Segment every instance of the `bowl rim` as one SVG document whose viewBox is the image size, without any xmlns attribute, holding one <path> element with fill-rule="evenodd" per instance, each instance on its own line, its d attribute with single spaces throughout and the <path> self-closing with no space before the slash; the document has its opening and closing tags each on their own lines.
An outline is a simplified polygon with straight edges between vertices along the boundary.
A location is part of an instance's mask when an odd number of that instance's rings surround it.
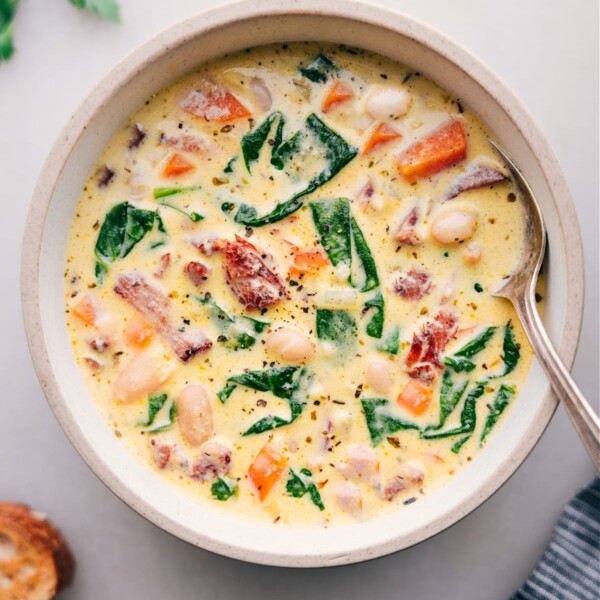
<svg viewBox="0 0 600 600">
<path fill-rule="evenodd" d="M 63 170 L 90 119 L 135 76 L 160 56 L 164 50 L 181 45 L 204 33 L 228 26 L 235 22 L 267 17 L 313 15 L 336 18 L 373 25 L 412 39 L 448 60 L 478 82 L 512 120 L 536 161 L 553 196 L 560 199 L 555 205 L 563 238 L 569 251 L 565 253 L 565 270 L 569 291 L 558 351 L 568 368 L 574 360 L 582 324 L 584 280 L 582 245 L 576 212 L 566 180 L 549 143 L 526 108 L 503 80 L 470 52 L 438 30 L 398 11 L 367 2 L 354 0 L 330 0 L 325 8 L 320 0 L 280 0 L 276 5 L 268 0 L 242 0 L 220 5 L 187 18 L 158 33 L 126 55 L 87 95 L 63 127 L 41 170 L 28 213 L 23 241 L 21 263 L 21 292 L 23 315 L 28 345 L 38 380 L 53 412 L 72 444 L 98 478 L 125 503 L 151 522 L 179 538 L 210 551 L 249 562 L 280 566 L 311 567 L 322 566 L 327 555 L 316 553 L 304 556 L 286 556 L 263 550 L 252 551 L 223 544 L 170 519 L 116 477 L 85 436 L 70 411 L 55 377 L 44 337 L 38 334 L 41 329 L 40 258 L 47 213 Z M 489 499 L 514 473 L 533 449 L 551 420 L 558 403 L 550 390 L 543 399 L 535 420 L 492 477 L 450 514 L 400 542 L 399 538 L 348 553 L 327 565 L 350 564 L 386 555 L 404 549 L 427 539 L 456 523 Z"/>
</svg>

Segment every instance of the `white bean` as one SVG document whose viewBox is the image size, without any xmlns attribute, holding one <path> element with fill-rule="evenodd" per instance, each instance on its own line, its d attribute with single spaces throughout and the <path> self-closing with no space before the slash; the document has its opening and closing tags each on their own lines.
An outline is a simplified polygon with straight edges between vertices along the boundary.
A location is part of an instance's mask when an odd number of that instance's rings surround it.
<svg viewBox="0 0 600 600">
<path fill-rule="evenodd" d="M 382 121 L 391 119 L 395 119 L 404 115 L 408 112 L 412 101 L 412 97 L 410 93 L 403 88 L 395 87 L 376 87 L 369 95 L 366 100 L 365 109 L 367 113 L 374 119 Z"/>
<path fill-rule="evenodd" d="M 145 397 L 167 380 L 175 369 L 174 361 L 166 360 L 162 354 L 156 349 L 150 349 L 138 355 L 120 372 L 116 379 L 114 387 L 114 395 L 117 400 L 126 403 L 130 403 Z"/>
<path fill-rule="evenodd" d="M 293 329 L 287 328 L 281 328 L 269 335 L 266 339 L 266 347 L 269 352 L 274 355 L 285 361 L 292 362 L 304 362 L 310 359 L 313 355 L 315 351 L 314 344 L 310 338 L 303 334 Z"/>
<path fill-rule="evenodd" d="M 477 221 L 475 215 L 469 211 L 458 209 L 441 212 L 436 215 L 432 221 L 431 230 L 432 237 L 438 242 L 442 244 L 450 244 L 462 242 L 472 236 L 477 225 Z"/>
<path fill-rule="evenodd" d="M 264 112 L 268 111 L 272 105 L 272 96 L 263 79 L 259 77 L 252 77 L 250 81 L 250 86 L 256 98 L 259 108 Z"/>
<path fill-rule="evenodd" d="M 366 380 L 369 386 L 373 388 L 376 392 L 385 393 L 390 389 L 393 383 L 393 379 L 388 364 L 384 359 L 378 358 L 373 358 L 368 362 L 366 370 Z"/>
<path fill-rule="evenodd" d="M 179 425 L 183 436 L 190 445 L 194 446 L 198 446 L 202 444 L 213 436 L 214 432 L 211 403 L 208 393 L 202 384 L 191 384 L 186 386 L 177 399 L 176 404 Z"/>
</svg>

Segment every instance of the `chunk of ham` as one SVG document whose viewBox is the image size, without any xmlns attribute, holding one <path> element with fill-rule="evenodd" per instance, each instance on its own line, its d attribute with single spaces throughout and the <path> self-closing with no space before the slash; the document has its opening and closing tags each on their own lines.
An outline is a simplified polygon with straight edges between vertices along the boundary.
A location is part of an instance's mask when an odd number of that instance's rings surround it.
<svg viewBox="0 0 600 600">
<path fill-rule="evenodd" d="M 413 487 L 419 486 L 423 483 L 425 475 L 423 469 L 418 466 L 407 463 L 399 467 L 394 475 L 385 485 L 382 491 L 384 500 L 390 501 L 401 492 Z"/>
<path fill-rule="evenodd" d="M 339 483 L 334 488 L 333 495 L 338 505 L 345 511 L 349 513 L 358 513 L 362 508 L 362 499 L 360 496 L 358 489 L 354 484 L 348 483 Z"/>
<path fill-rule="evenodd" d="M 192 284 L 198 287 L 202 286 L 205 281 L 207 280 L 209 272 L 209 268 L 201 262 L 197 261 L 190 261 L 185 265 L 184 270 L 185 274 Z"/>
<path fill-rule="evenodd" d="M 252 244 L 236 234 L 235 241 L 221 240 L 212 240 L 206 244 L 202 243 L 197 246 L 203 253 L 222 252 L 224 256 L 223 266 L 227 283 L 240 302 L 249 310 L 263 309 L 268 308 L 276 304 L 283 298 L 288 298 L 287 291 L 282 281 L 265 263 L 267 255 L 261 252 Z"/>
<path fill-rule="evenodd" d="M 156 331 L 169 345 L 181 360 L 186 361 L 201 352 L 207 351 L 213 344 L 201 329 L 190 329 L 186 331 L 180 331 L 176 325 L 170 320 L 170 302 L 168 298 L 159 288 L 152 285 L 139 273 L 133 272 L 120 275 L 114 288 L 115 292 L 126 301 L 155 327 Z"/>
<path fill-rule="evenodd" d="M 230 472 L 231 466 L 231 450 L 227 447 L 219 442 L 214 440 L 210 440 L 202 445 L 200 455 L 197 461 L 192 464 L 191 469 L 190 478 L 202 481 L 206 481 L 214 477 L 226 475 Z"/>
<path fill-rule="evenodd" d="M 150 443 L 151 445 L 152 456 L 155 464 L 159 469 L 163 469 L 167 467 L 171 459 L 174 448 L 174 444 L 161 442 L 156 439 L 152 439 Z"/>
<path fill-rule="evenodd" d="M 383 206 L 381 199 L 375 195 L 376 190 L 372 179 L 370 177 L 360 189 L 356 195 L 356 199 L 362 211 L 376 210 L 380 210 Z"/>
<path fill-rule="evenodd" d="M 370 447 L 363 445 L 353 445 L 348 450 L 346 461 L 338 466 L 338 470 L 346 477 L 350 479 L 361 480 L 367 483 L 374 483 L 377 477 L 379 469 L 379 464 L 376 452 Z"/>
<path fill-rule="evenodd" d="M 91 349 L 99 353 L 103 353 L 110 346 L 110 342 L 103 337 L 99 336 L 95 336 L 86 340 Z"/>
<path fill-rule="evenodd" d="M 130 131 L 130 135 L 127 146 L 129 150 L 137 149 L 145 139 L 147 135 L 145 131 L 140 123 L 136 123 L 131 126 Z"/>
<path fill-rule="evenodd" d="M 183 133 L 176 135 L 169 135 L 163 132 L 159 136 L 160 143 L 164 145 L 180 151 L 194 153 L 198 153 L 206 151 L 208 148 L 208 143 L 204 138 L 188 133 Z"/>
<path fill-rule="evenodd" d="M 427 383 L 431 383 L 442 368 L 441 356 L 446 346 L 456 333 L 458 320 L 455 313 L 447 309 L 441 309 L 434 318 L 427 321 L 420 332 L 414 333 L 412 343 L 406 361 L 406 365 L 409 376 Z"/>
<path fill-rule="evenodd" d="M 162 279 L 166 273 L 170 265 L 171 255 L 169 252 L 164 254 L 160 257 L 159 262 L 157 269 L 153 273 L 156 278 Z"/>
<path fill-rule="evenodd" d="M 449 200 L 465 192 L 491 186 L 507 179 L 507 175 L 498 169 L 489 165 L 476 164 L 471 166 L 465 172 L 456 178 L 448 190 L 445 195 L 445 199 Z"/>
<path fill-rule="evenodd" d="M 201 84 L 198 89 L 190 91 L 186 97 L 180 103 L 180 108 L 184 111 L 197 117 L 203 118 L 208 121 L 226 122 L 249 116 L 250 112 L 229 90 L 213 81 L 209 80 L 205 80 Z"/>
<path fill-rule="evenodd" d="M 414 268 L 405 273 L 397 271 L 392 273 L 390 280 L 390 290 L 406 300 L 415 301 L 420 300 L 431 289 L 431 279 L 429 273 L 422 269 Z"/>
<path fill-rule="evenodd" d="M 417 230 L 417 226 L 419 219 L 419 205 L 417 202 L 402 219 L 393 233 L 393 239 L 403 245 L 417 246 L 423 242 Z"/>
</svg>

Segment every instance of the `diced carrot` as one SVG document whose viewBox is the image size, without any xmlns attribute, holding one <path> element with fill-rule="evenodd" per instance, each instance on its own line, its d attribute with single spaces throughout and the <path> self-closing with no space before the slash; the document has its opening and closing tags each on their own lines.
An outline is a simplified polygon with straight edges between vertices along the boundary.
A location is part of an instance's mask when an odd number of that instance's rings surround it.
<svg viewBox="0 0 600 600">
<path fill-rule="evenodd" d="M 329 89 L 322 103 L 322 111 L 326 113 L 334 107 L 350 99 L 354 96 L 353 90 L 345 83 L 341 81 L 336 81 Z"/>
<path fill-rule="evenodd" d="M 217 95 L 213 101 L 213 106 L 214 106 L 222 110 L 222 115 L 213 120 L 220 122 L 225 122 L 242 118 L 247 117 L 251 114 L 248 110 L 233 94 L 227 91 L 223 94 Z"/>
<path fill-rule="evenodd" d="M 256 456 L 248 471 L 249 477 L 256 488 L 258 492 L 260 500 L 263 501 L 281 475 L 287 463 L 287 458 L 267 443 Z"/>
<path fill-rule="evenodd" d="M 401 406 L 410 411 L 412 414 L 417 416 L 423 414 L 428 408 L 431 402 L 432 396 L 432 387 L 415 379 L 411 379 L 402 391 L 397 398 L 397 403 Z"/>
<path fill-rule="evenodd" d="M 452 119 L 441 126 L 425 138 L 416 142 L 406 149 L 398 158 L 398 166 L 402 175 L 409 181 L 422 177 L 427 177 L 459 162 L 466 158 L 466 138 L 460 121 Z"/>
<path fill-rule="evenodd" d="M 222 86 L 214 83 L 208 86 L 203 90 L 193 90 L 180 104 L 181 108 L 186 112 L 198 117 L 203 118 L 210 122 L 226 122 L 250 116 L 250 111 L 228 90 Z"/>
<path fill-rule="evenodd" d="M 324 255 L 317 251 L 308 251 L 295 254 L 293 263 L 289 270 L 290 275 L 313 274 L 317 273 L 320 268 L 329 264 L 328 260 Z"/>
<path fill-rule="evenodd" d="M 365 154 L 369 153 L 375 147 L 388 142 L 402 137 L 398 131 L 390 125 L 386 123 L 380 122 L 373 130 L 366 142 L 362 153 Z"/>
<path fill-rule="evenodd" d="M 88 292 L 73 309 L 73 313 L 89 325 L 94 325 L 98 316 L 98 304 L 94 295 Z"/>
<path fill-rule="evenodd" d="M 187 172 L 191 170 L 195 169 L 195 166 L 188 161 L 182 156 L 179 154 L 173 154 L 168 161 L 165 166 L 162 174 L 166 177 L 171 177 L 179 175 Z"/>
<path fill-rule="evenodd" d="M 129 344 L 140 347 L 146 345 L 151 340 L 155 333 L 155 329 L 152 324 L 139 314 L 135 314 L 129 321 L 126 326 L 124 332 L 124 336 Z"/>
</svg>

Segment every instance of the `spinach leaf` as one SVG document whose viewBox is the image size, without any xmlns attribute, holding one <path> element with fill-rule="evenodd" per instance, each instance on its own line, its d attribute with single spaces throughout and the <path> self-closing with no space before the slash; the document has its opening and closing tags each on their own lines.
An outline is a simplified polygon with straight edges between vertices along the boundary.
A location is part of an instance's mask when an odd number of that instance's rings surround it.
<svg viewBox="0 0 600 600">
<path fill-rule="evenodd" d="M 503 345 L 503 354 L 502 359 L 505 367 L 502 376 L 506 375 L 513 371 L 516 367 L 520 358 L 520 352 L 514 338 L 511 322 L 509 321 L 505 327 Z"/>
<path fill-rule="evenodd" d="M 228 378 L 227 383 L 237 383 L 243 386 L 259 391 L 272 393 L 279 398 L 288 399 L 292 396 L 295 387 L 294 383 L 297 379 L 297 375 L 299 371 L 299 367 L 288 366 L 290 367 L 276 367 L 263 370 L 251 371 Z"/>
<path fill-rule="evenodd" d="M 476 368 L 476 364 L 469 359 L 455 356 L 451 356 L 449 357 L 445 357 L 443 362 L 445 366 L 451 367 L 454 371 L 458 373 L 463 372 L 470 372 Z"/>
<path fill-rule="evenodd" d="M 471 372 L 476 366 L 470 359 L 484 349 L 489 341 L 496 331 L 497 327 L 489 327 L 476 337 L 469 342 L 453 355 L 444 359 L 444 364 L 450 367 L 457 372 Z"/>
<path fill-rule="evenodd" d="M 363 292 L 370 291 L 379 285 L 379 282 L 376 265 L 369 247 L 359 226 L 353 217 L 351 221 L 352 241 L 358 257 L 361 263 L 365 276 L 365 282 L 360 290 Z"/>
<path fill-rule="evenodd" d="M 485 388 L 479 381 L 466 397 L 460 417 L 460 426 L 446 431 L 430 430 L 425 430 L 420 436 L 425 439 L 435 439 L 442 438 L 469 433 L 472 433 L 476 424 L 476 400 L 483 395 Z"/>
<path fill-rule="evenodd" d="M 379 290 L 374 296 L 366 301 L 364 305 L 364 312 L 374 307 L 375 311 L 366 328 L 366 332 L 370 337 L 381 338 L 383 330 L 384 320 L 384 299 L 382 294 Z"/>
<path fill-rule="evenodd" d="M 400 344 L 399 340 L 400 334 L 400 330 L 398 326 L 396 326 L 388 333 L 381 343 L 377 346 L 377 350 L 394 355 L 397 355 L 399 350 Z"/>
<path fill-rule="evenodd" d="M 214 498 L 220 501 L 226 501 L 235 494 L 237 490 L 237 486 L 235 482 L 231 479 L 227 477 L 218 477 L 216 481 L 211 485 L 211 493 Z"/>
<path fill-rule="evenodd" d="M 270 322 L 259 320 L 251 317 L 243 316 L 240 318 L 248 321 L 251 325 L 255 333 L 261 333 L 265 331 L 271 324 Z"/>
<path fill-rule="evenodd" d="M 349 342 L 356 335 L 357 327 L 355 320 L 348 312 L 343 310 L 321 309 L 316 309 L 316 324 L 317 338 L 330 341 L 338 345 L 343 345 Z"/>
<path fill-rule="evenodd" d="M 294 197 L 284 202 L 279 204 L 269 213 L 260 217 L 256 209 L 244 203 L 240 205 L 234 217 L 234 222 L 250 227 L 259 227 L 282 220 L 295 212 L 302 207 L 303 203 L 299 198 Z"/>
<path fill-rule="evenodd" d="M 153 193 L 154 199 L 159 199 L 170 196 L 188 192 L 193 191 L 200 189 L 200 186 L 191 186 L 189 187 L 160 187 L 154 188 Z"/>
<path fill-rule="evenodd" d="M 313 113 L 306 119 L 306 125 L 310 132 L 313 133 L 326 148 L 326 158 L 329 164 L 324 170 L 313 178 L 305 190 L 300 194 L 305 195 L 312 192 L 330 180 L 354 158 L 358 153 L 358 149 L 347 142 L 338 134 L 327 126 L 318 116 Z"/>
<path fill-rule="evenodd" d="M 443 427 L 448 417 L 455 409 L 463 395 L 467 387 L 469 382 L 466 381 L 456 386 L 453 385 L 452 378 L 450 371 L 446 369 L 443 374 L 442 383 L 440 390 L 440 416 L 438 425 L 426 427 L 426 431 L 439 430 Z"/>
<path fill-rule="evenodd" d="M 9 59 L 12 55 L 14 51 L 14 48 L 12 36 L 12 29 L 13 23 L 19 4 L 19 0 L 2 0 L 0 3 L 0 61 Z"/>
<path fill-rule="evenodd" d="M 120 21 L 119 8 L 115 0 L 70 0 L 71 4 L 81 9 L 85 9 L 102 18 L 113 21 L 118 22 Z"/>
<path fill-rule="evenodd" d="M 400 430 L 419 430 L 418 425 L 397 418 L 391 415 L 390 410 L 389 400 L 382 398 L 361 399 L 363 410 L 372 445 L 376 446 L 386 437 Z"/>
<path fill-rule="evenodd" d="M 328 201 L 316 201 L 310 203 L 313 220 L 319 236 L 321 244 L 325 250 L 333 266 L 343 263 L 350 265 L 352 257 L 350 219 L 350 206 L 348 200 L 341 198 Z"/>
<path fill-rule="evenodd" d="M 328 163 L 327 167 L 309 181 L 306 187 L 291 198 L 277 205 L 271 212 L 259 217 L 256 209 L 244 203 L 239 206 L 234 218 L 235 222 L 252 227 L 260 227 L 283 219 L 298 210 L 303 204 L 301 198 L 313 192 L 337 175 L 358 153 L 358 149 L 348 143 L 314 114 L 310 114 L 306 121 L 306 125 L 309 131 L 317 137 L 326 150 L 325 157 Z"/>
<path fill-rule="evenodd" d="M 310 203 L 314 223 L 320 238 L 321 244 L 327 253 L 331 263 L 335 266 L 341 263 L 352 264 L 353 256 L 353 248 L 365 274 L 365 281 L 361 289 L 362 292 L 370 291 L 379 285 L 376 265 L 368 245 L 360 228 L 355 220 L 351 215 L 349 201 L 343 197 L 332 200 L 323 200 Z M 357 288 L 357 282 L 351 282 L 353 286 Z"/>
<path fill-rule="evenodd" d="M 304 368 L 296 367 L 276 367 L 259 371 L 252 371 L 228 378 L 226 385 L 217 395 L 223 404 L 230 396 L 238 384 L 259 391 L 270 392 L 277 397 L 288 400 L 291 416 L 287 419 L 272 415 L 267 416 L 253 424 L 243 435 L 257 434 L 289 424 L 296 420 L 302 413 L 306 400 L 306 392 L 310 384 L 311 376 Z"/>
<path fill-rule="evenodd" d="M 235 164 L 239 157 L 236 155 L 231 158 L 226 165 L 223 170 L 224 173 L 233 173 L 234 167 Z"/>
<path fill-rule="evenodd" d="M 148 416 L 145 422 L 140 423 L 140 425 L 144 426 L 144 431 L 149 432 L 157 432 L 166 430 L 173 424 L 176 414 L 176 410 L 174 402 L 171 399 L 171 404 L 168 411 L 168 419 L 156 425 L 154 424 L 156 417 L 168 400 L 168 396 L 165 392 L 160 394 L 152 394 L 148 396 Z"/>
<path fill-rule="evenodd" d="M 215 320 L 226 323 L 230 324 L 235 322 L 235 318 L 231 316 L 221 307 L 207 294 L 205 297 L 197 296 L 198 301 L 202 304 L 210 308 L 211 315 Z"/>
<path fill-rule="evenodd" d="M 175 210 L 186 216 L 189 220 L 193 222 L 197 222 L 205 218 L 197 212 L 192 212 L 188 213 L 188 212 L 178 207 L 166 202 L 161 202 L 159 206 L 164 206 Z"/>
<path fill-rule="evenodd" d="M 301 133 L 297 132 L 284 142 L 283 139 L 283 132 L 286 120 L 284 115 L 281 112 L 277 111 L 270 115 L 257 127 L 242 138 L 241 143 L 242 152 L 247 170 L 251 173 L 251 164 L 258 160 L 262 149 L 267 140 L 273 124 L 278 120 L 278 124 L 274 138 L 272 141 L 271 156 L 271 162 L 276 168 L 280 170 L 284 168 L 284 163 L 289 157 L 300 149 L 300 143 Z"/>
<path fill-rule="evenodd" d="M 272 149 L 271 159 L 271 163 L 277 170 L 283 170 L 286 161 L 300 150 L 302 135 L 299 131 L 290 136 L 286 141 L 279 144 L 275 144 Z"/>
<path fill-rule="evenodd" d="M 303 76 L 316 83 L 324 83 L 327 79 L 328 73 L 335 72 L 339 70 L 332 61 L 323 54 L 318 54 L 310 64 L 305 67 L 301 67 L 299 71 Z"/>
<path fill-rule="evenodd" d="M 471 438 L 471 434 L 468 434 L 468 435 L 460 439 L 451 447 L 451 451 L 456 454 L 458 454 L 465 443 Z"/>
<path fill-rule="evenodd" d="M 232 393 L 237 387 L 237 385 L 233 384 L 226 384 L 217 394 L 217 396 L 221 402 L 223 404 L 224 404 L 226 400 L 230 397 Z"/>
<path fill-rule="evenodd" d="M 164 232 L 164 226 L 159 216 L 156 212 L 137 208 L 126 202 L 114 206 L 108 213 L 100 229 L 95 248 L 95 255 L 97 260 L 96 274 L 101 281 L 103 275 L 112 263 L 127 256 L 135 246 L 153 227 L 156 221 L 160 230 Z"/>
<path fill-rule="evenodd" d="M 482 434 L 481 433 L 480 443 L 482 443 L 488 435 L 500 417 L 503 412 L 509 404 L 516 391 L 515 387 L 503 383 L 498 390 L 495 396 L 492 404 L 489 408 L 489 413 L 486 420 Z"/>
<path fill-rule="evenodd" d="M 241 147 L 244 160 L 247 169 L 250 174 L 251 171 L 251 164 L 259 159 L 260 152 L 268 137 L 272 125 L 275 120 L 283 116 L 281 112 L 275 112 L 270 115 L 258 126 L 255 129 L 243 136 L 241 143 Z"/>
<path fill-rule="evenodd" d="M 212 318 L 215 320 L 221 331 L 223 331 L 227 339 L 224 342 L 226 347 L 237 350 L 251 348 L 256 342 L 256 337 L 247 331 L 240 330 L 239 323 L 247 323 L 251 332 L 259 334 L 263 332 L 270 324 L 270 322 L 258 320 L 250 317 L 242 316 L 238 318 L 229 314 L 222 308 L 210 297 L 203 297 L 197 296 L 197 299 L 204 305 L 210 308 Z"/>
<path fill-rule="evenodd" d="M 296 498 L 300 498 L 308 493 L 312 502 L 322 511 L 326 508 L 324 505 L 317 487 L 311 479 L 313 474 L 307 469 L 303 467 L 298 474 L 291 468 L 289 472 L 289 478 L 286 484 L 286 489 L 287 493 Z"/>
</svg>

